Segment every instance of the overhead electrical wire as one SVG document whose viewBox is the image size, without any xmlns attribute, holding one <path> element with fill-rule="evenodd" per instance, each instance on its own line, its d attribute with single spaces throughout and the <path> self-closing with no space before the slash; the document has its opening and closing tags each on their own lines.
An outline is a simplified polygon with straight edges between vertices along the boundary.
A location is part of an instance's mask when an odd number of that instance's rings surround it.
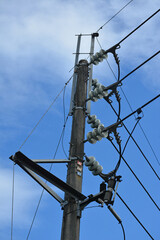
<svg viewBox="0 0 160 240">
<path fill-rule="evenodd" d="M 123 156 L 121 156 L 124 162 L 132 173 L 141 186 L 144 190 L 153 203 L 160 212 L 160 208 L 159 207 L 154 200 L 150 194 L 139 179 L 135 173 L 127 162 Z M 120 155 L 120 153 L 119 151 L 113 142 L 111 142 L 113 146 Z"/>
<path fill-rule="evenodd" d="M 158 95 L 147 102 L 136 110 L 131 113 L 119 121 L 107 127 L 105 127 L 103 131 L 107 131 L 113 128 L 114 127 L 118 126 L 120 124 L 130 117 L 136 113 L 137 113 L 137 111 L 144 108 L 148 105 L 150 104 L 158 98 L 160 97 L 160 94 L 158 94 Z"/>
<path fill-rule="evenodd" d="M 130 1 L 124 6 L 115 14 L 107 21 L 95 32 L 98 32 L 107 24 L 115 17 L 124 9 L 134 0 L 132 0 Z"/>
<path fill-rule="evenodd" d="M 126 203 L 118 193 L 117 191 L 116 194 L 126 207 L 136 220 L 145 231 L 149 236 L 152 240 L 155 240 L 149 232 L 144 226 L 141 222 L 137 217 Z"/>
<path fill-rule="evenodd" d="M 121 40 L 118 42 L 118 45 L 124 41 L 125 40 L 136 31 L 143 25 L 147 22 L 153 17 L 160 11 L 160 9 L 159 9 L 155 12 L 149 17 L 144 21 L 137 27 L 126 36 Z"/>
<path fill-rule="evenodd" d="M 160 51 L 158 51 L 149 58 L 142 63 L 137 67 L 130 72 L 119 81 L 118 82 L 120 83 L 134 72 L 137 70 L 149 61 L 160 53 Z"/>
<path fill-rule="evenodd" d="M 38 126 L 42 120 L 51 108 L 61 94 L 64 90 L 66 86 L 71 80 L 73 76 L 73 74 L 69 79 L 65 84 L 65 85 L 57 95 L 55 98 L 44 113 L 39 120 L 32 129 L 29 134 L 23 142 L 19 148 L 18 151 L 21 149 L 30 137 Z"/>
<path fill-rule="evenodd" d="M 44 190 L 44 188 L 43 188 L 38 202 L 33 218 L 31 224 L 27 235 L 26 240 L 28 240 L 29 237 L 34 223 L 39 207 L 43 196 Z M 60 145 L 62 139 L 63 133 L 64 130 L 69 116 L 69 114 L 66 118 L 66 120 L 61 133 L 56 149 L 54 154 L 53 159 L 55 159 L 56 155 Z M 49 171 L 50 173 L 52 169 L 53 163 L 50 165 Z M 47 183 L 47 181 L 44 182 Z"/>
</svg>

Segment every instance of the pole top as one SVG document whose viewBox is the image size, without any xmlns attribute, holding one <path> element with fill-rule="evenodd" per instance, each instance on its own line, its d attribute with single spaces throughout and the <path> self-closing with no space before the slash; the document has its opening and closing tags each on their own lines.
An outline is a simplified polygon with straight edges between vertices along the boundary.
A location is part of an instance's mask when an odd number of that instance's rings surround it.
<svg viewBox="0 0 160 240">
<path fill-rule="evenodd" d="M 79 61 L 79 65 L 87 65 L 88 63 L 88 61 L 84 59 L 83 59 Z"/>
</svg>

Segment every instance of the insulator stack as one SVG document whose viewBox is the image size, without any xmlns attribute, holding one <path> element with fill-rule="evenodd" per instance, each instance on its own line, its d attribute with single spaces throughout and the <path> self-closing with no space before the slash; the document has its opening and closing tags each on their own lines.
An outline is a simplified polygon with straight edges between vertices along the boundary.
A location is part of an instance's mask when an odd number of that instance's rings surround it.
<svg viewBox="0 0 160 240">
<path fill-rule="evenodd" d="M 95 142 L 102 140 L 100 139 L 108 137 L 108 131 L 104 131 L 105 128 L 103 124 L 101 124 L 96 128 L 94 128 L 92 132 L 88 132 L 87 136 L 87 140 L 92 144 L 97 143 Z"/>
<path fill-rule="evenodd" d="M 108 57 L 108 56 L 105 52 L 105 50 L 101 49 L 100 51 L 95 54 L 96 55 L 91 56 L 91 63 L 95 65 L 97 65 L 105 59 L 109 58 Z"/>
<path fill-rule="evenodd" d="M 99 99 L 103 99 L 102 98 L 107 96 L 108 95 L 108 91 L 106 89 L 105 91 L 105 86 L 101 84 L 96 82 L 93 86 L 94 86 L 94 90 L 90 91 L 89 94 L 89 99 L 95 102 Z"/>
<path fill-rule="evenodd" d="M 88 157 L 86 155 L 85 166 L 87 166 L 90 171 L 92 171 L 93 176 L 94 175 L 98 175 L 102 172 L 103 168 L 99 163 L 100 162 L 96 161 L 95 157 L 92 156 Z"/>
<path fill-rule="evenodd" d="M 93 128 L 98 128 L 98 127 L 101 123 L 99 119 L 98 120 L 96 115 L 90 115 L 89 117 L 88 115 L 87 123 L 92 125 L 90 126 Z"/>
</svg>

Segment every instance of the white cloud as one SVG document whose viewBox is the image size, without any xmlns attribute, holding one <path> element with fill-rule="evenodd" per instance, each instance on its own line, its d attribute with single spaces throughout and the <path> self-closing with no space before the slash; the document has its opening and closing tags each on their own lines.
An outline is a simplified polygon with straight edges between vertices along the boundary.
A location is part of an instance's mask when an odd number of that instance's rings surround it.
<svg viewBox="0 0 160 240">
<path fill-rule="evenodd" d="M 70 75 L 68 72 L 74 63 L 74 57 L 71 53 L 75 52 L 76 44 L 75 33 L 91 33 L 97 30 L 101 26 L 121 8 L 128 2 L 126 1 L 89 1 L 66 1 L 50 0 L 20 1 L 16 0 L 11 2 L 7 0 L 0 3 L 1 14 L 0 19 L 1 34 L 0 43 L 0 96 L 1 106 L 0 113 L 1 117 L 0 121 L 2 126 L 6 125 L 7 118 L 7 124 L 13 126 L 13 121 L 21 125 L 21 118 L 30 111 L 34 111 L 39 108 L 43 109 L 47 107 L 60 88 L 68 79 Z M 120 57 L 122 73 L 127 68 L 131 70 L 158 50 L 159 36 L 158 32 L 159 26 L 158 20 L 159 14 L 147 23 L 123 43 L 121 45 L 121 49 L 117 51 Z M 107 48 L 116 43 L 154 12 L 158 9 L 159 1 L 146 1 L 134 1 L 108 24 L 100 32 L 99 38 L 103 48 Z M 151 73 L 147 73 L 147 78 L 150 80 L 152 75 L 152 81 L 148 80 L 156 88 L 160 86 L 159 80 L 155 80 Z M 88 52 L 90 41 L 86 36 L 83 40 L 83 47 L 81 51 Z M 103 69 L 100 74 L 102 78 L 106 77 L 110 78 L 110 73 Z M 153 65 L 154 72 L 158 71 L 159 67 Z"/>
</svg>

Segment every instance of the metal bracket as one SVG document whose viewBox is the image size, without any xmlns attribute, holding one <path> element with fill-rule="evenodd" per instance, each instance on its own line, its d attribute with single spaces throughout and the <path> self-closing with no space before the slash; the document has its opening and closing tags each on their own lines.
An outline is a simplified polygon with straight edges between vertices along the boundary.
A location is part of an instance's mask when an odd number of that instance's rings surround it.
<svg viewBox="0 0 160 240">
<path fill-rule="evenodd" d="M 63 191 L 67 193 L 74 198 L 78 200 L 82 200 L 86 199 L 86 196 L 81 193 L 68 184 L 64 182 L 48 171 L 32 161 L 19 151 L 20 152 L 16 152 L 15 155 L 10 157 L 10 159 L 20 166 L 20 167 L 26 171 L 26 168 L 32 171 L 40 176 L 57 187 Z M 27 173 L 29 173 L 28 171 Z M 39 183 L 40 185 L 40 182 Z"/>
</svg>

